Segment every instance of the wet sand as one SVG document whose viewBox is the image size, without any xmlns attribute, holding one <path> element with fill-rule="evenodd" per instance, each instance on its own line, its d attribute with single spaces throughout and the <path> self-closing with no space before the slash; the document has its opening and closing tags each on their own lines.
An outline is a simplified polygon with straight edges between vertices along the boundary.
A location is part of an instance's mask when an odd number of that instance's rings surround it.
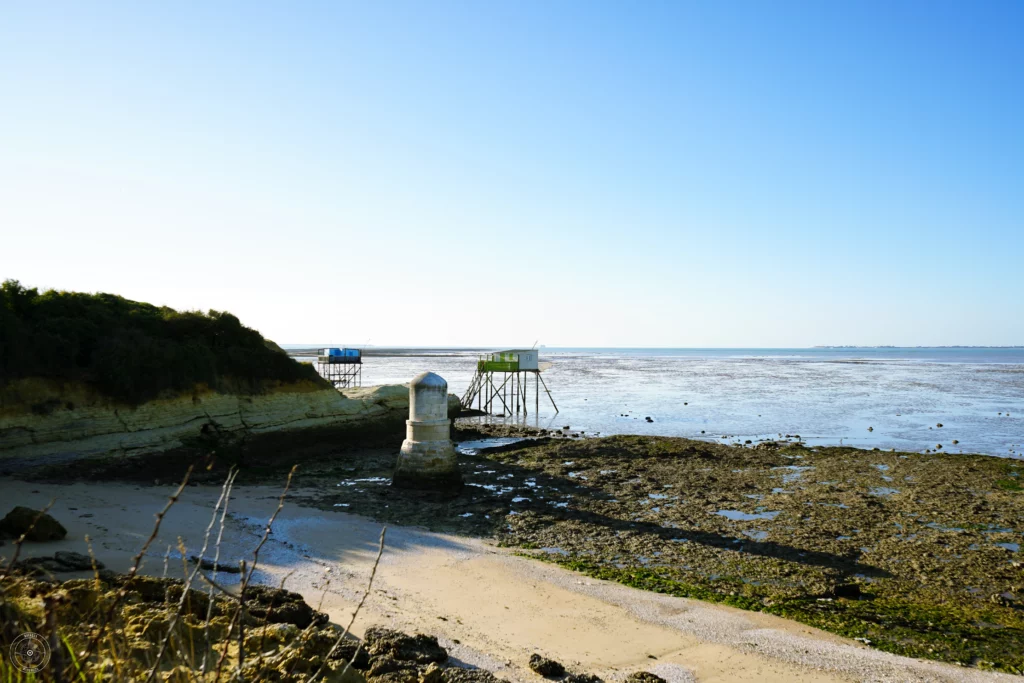
<svg viewBox="0 0 1024 683">
<path fill-rule="evenodd" d="M 1011 681 L 1019 678 L 891 655 L 781 618 L 647 592 L 581 576 L 558 567 L 518 556 L 482 541 L 393 525 L 388 531 L 387 544 L 372 594 L 353 629 L 358 635 L 375 622 L 438 636 L 454 659 L 494 671 L 498 676 L 516 681 L 538 680 L 525 666 L 531 652 L 539 652 L 563 662 L 568 668 L 616 680 L 635 670 L 651 670 L 672 681 Z M 379 523 L 337 511 L 316 509 L 292 502 L 286 506 L 261 554 L 259 581 L 299 591 L 314 608 L 323 598 L 323 608 L 335 622 L 346 623 L 364 587 L 376 552 Z M 85 551 L 84 537 L 88 534 L 97 557 L 115 571 L 123 571 L 152 530 L 153 516 L 163 505 L 172 487 L 98 483 L 48 484 L 2 479 L 0 495 L 6 506 L 25 505 L 40 508 L 55 497 L 52 514 L 69 529 L 67 541 L 25 545 L 23 556 L 47 555 L 62 549 Z M 145 573 L 161 575 L 169 545 L 168 576 L 182 576 L 183 563 L 175 548 L 180 537 L 191 553 L 199 548 L 220 487 L 190 486 L 168 515 L 142 569 Z M 244 486 L 233 495 L 220 559 L 228 564 L 249 557 L 279 496 L 278 487 Z M 297 490 L 296 498 L 313 497 L 316 492 Z M 9 542 L 0 552 L 6 558 L 14 551 Z"/>
</svg>

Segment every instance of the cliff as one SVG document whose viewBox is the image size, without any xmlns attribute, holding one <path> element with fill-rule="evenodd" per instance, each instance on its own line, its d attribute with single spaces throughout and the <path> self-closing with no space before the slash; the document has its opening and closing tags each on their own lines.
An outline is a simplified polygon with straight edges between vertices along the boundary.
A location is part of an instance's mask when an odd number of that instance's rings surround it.
<svg viewBox="0 0 1024 683">
<path fill-rule="evenodd" d="M 339 391 L 311 381 L 267 382 L 259 393 L 227 393 L 199 385 L 192 392 L 154 399 L 137 405 L 118 403 L 80 383 L 64 383 L 33 378 L 18 380 L 0 389 L 0 461 L 11 462 L 23 459 L 34 462 L 100 455 L 162 453 L 189 445 L 197 439 L 213 437 L 258 442 L 260 437 L 276 435 L 303 436 L 309 439 L 354 439 L 367 434 L 394 436 L 397 445 L 403 437 L 408 410 L 408 386 L 388 385 Z M 458 412 L 458 397 L 449 395 L 450 415 Z"/>
</svg>

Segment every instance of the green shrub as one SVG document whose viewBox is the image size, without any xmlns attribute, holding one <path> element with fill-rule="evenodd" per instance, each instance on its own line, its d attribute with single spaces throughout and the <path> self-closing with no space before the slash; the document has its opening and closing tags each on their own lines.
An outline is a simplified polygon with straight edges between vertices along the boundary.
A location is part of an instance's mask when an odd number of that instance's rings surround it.
<svg viewBox="0 0 1024 683">
<path fill-rule="evenodd" d="M 113 399 L 135 405 L 167 392 L 187 391 L 201 382 L 216 390 L 258 392 L 266 380 L 290 381 L 305 380 L 322 381 L 313 367 L 297 363 L 265 340 L 257 331 L 243 326 L 235 316 L 225 312 L 183 312 L 133 301 L 111 294 L 92 294 L 24 288 L 18 281 L 6 280 L 0 287 L 0 387 L 18 378 L 33 377 L 85 382 Z"/>
</svg>

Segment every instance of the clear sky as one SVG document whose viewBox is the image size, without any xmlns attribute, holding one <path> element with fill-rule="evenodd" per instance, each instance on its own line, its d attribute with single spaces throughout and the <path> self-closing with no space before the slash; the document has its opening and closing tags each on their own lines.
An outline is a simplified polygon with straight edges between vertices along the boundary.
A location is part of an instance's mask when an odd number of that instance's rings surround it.
<svg viewBox="0 0 1024 683">
<path fill-rule="evenodd" d="M 37 287 L 109 292 L 173 307 L 228 310 L 280 343 L 603 346 L 803 346 L 819 344 L 1024 344 L 1024 1 L 928 1 L 533 2 L 246 2 L 3 2 L 0 8 L 0 275 Z"/>
</svg>

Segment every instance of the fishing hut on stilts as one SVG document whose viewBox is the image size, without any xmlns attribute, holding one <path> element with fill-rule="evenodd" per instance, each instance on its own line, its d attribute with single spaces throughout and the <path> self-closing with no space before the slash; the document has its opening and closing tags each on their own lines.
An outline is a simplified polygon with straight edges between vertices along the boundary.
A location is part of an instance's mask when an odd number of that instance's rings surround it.
<svg viewBox="0 0 1024 683">
<path fill-rule="evenodd" d="M 524 416 L 528 414 L 529 376 L 533 374 L 535 414 L 539 414 L 539 390 L 543 388 L 556 413 L 558 409 L 541 373 L 537 350 L 507 350 L 484 355 L 479 358 L 475 375 L 461 401 L 463 408 L 476 409 L 492 415 L 511 416 L 521 412 Z"/>
<path fill-rule="evenodd" d="M 332 383 L 338 389 L 361 386 L 361 373 L 362 363 L 361 350 L 344 348 L 323 348 L 318 350 L 317 361 L 317 369 L 320 375 Z"/>
</svg>

